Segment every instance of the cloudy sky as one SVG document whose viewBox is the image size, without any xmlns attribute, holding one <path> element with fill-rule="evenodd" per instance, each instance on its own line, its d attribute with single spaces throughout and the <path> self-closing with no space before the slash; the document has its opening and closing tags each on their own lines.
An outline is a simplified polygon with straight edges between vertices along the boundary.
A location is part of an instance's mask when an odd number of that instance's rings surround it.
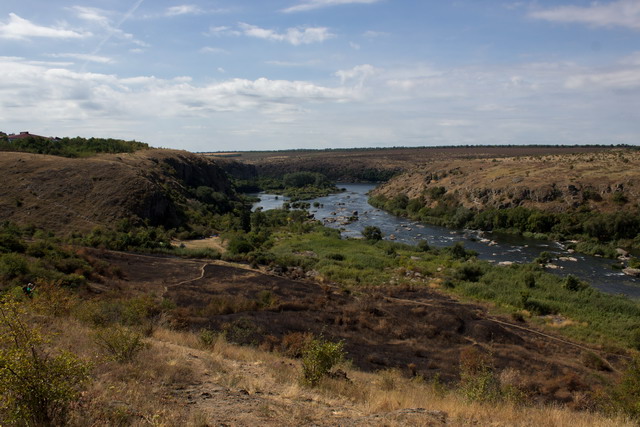
<svg viewBox="0 0 640 427">
<path fill-rule="evenodd" d="M 9 133 L 27 130 L 40 135 L 109 137 L 140 140 L 155 146 L 202 151 L 478 144 L 640 144 L 640 0 L 589 1 L 575 0 L 195 0 L 186 2 L 167 0 L 2 0 L 0 7 L 0 130 Z"/>
</svg>

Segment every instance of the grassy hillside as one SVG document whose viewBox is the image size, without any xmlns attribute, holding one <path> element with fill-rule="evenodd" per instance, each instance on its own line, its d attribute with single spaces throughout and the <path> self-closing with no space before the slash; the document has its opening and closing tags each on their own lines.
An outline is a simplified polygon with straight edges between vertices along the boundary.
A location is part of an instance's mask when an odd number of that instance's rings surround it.
<svg viewBox="0 0 640 427">
<path fill-rule="evenodd" d="M 487 230 L 506 230 L 558 239 L 577 239 L 586 242 L 581 249 L 595 253 L 615 255 L 615 250 L 598 248 L 599 242 L 635 249 L 640 243 L 637 239 L 640 228 L 640 151 L 633 149 L 621 149 L 608 152 L 442 161 L 422 165 L 393 179 L 373 192 L 372 204 L 398 214 L 445 226 L 473 228 Z"/>
<path fill-rule="evenodd" d="M 464 146 L 466 147 L 377 148 L 321 150 L 301 150 L 258 152 L 244 152 L 236 153 L 235 160 L 253 166 L 257 174 L 264 177 L 280 177 L 286 173 L 305 171 L 321 173 L 334 181 L 351 182 L 379 182 L 388 180 L 393 176 L 423 164 L 440 161 L 496 158 L 522 156 L 534 156 L 605 152 L 610 151 L 613 147 L 601 146 L 576 146 L 572 147 L 562 146 Z M 214 152 L 210 156 L 217 157 Z"/>
<path fill-rule="evenodd" d="M 147 224 L 169 228 L 180 227 L 188 230 L 198 226 L 208 228 L 207 218 L 233 210 L 238 203 L 238 199 L 225 173 L 212 161 L 186 152 L 167 150 L 142 150 L 134 153 L 104 154 L 88 158 L 74 159 L 46 155 L 10 152 L 0 152 L 0 178 L 5 184 L 0 191 L 0 218 L 24 225 L 30 225 L 63 234 L 70 231 L 85 232 L 98 227 L 113 228 L 124 222 L 135 225 Z"/>
</svg>

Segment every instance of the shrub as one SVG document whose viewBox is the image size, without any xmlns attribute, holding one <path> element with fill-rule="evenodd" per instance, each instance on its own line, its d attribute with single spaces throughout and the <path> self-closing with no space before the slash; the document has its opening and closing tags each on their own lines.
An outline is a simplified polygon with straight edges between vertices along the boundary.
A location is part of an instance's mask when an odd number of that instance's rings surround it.
<svg viewBox="0 0 640 427">
<path fill-rule="evenodd" d="M 609 404 L 614 412 L 621 412 L 635 419 L 640 419 L 640 359 L 637 355 L 629 364 L 619 383 L 613 389 L 610 394 L 610 399 Z"/>
<path fill-rule="evenodd" d="M 568 290 L 573 291 L 579 291 L 587 288 L 588 286 L 587 284 L 579 280 L 579 279 L 572 275 L 568 275 L 563 283 L 563 287 Z"/>
<path fill-rule="evenodd" d="M 144 349 L 147 345 L 144 341 L 141 334 L 119 325 L 103 329 L 94 334 L 94 342 L 106 352 L 107 352 L 114 361 L 121 363 L 129 362 L 134 360 L 140 351 Z"/>
<path fill-rule="evenodd" d="M 343 342 L 333 342 L 327 341 L 321 336 L 311 341 L 306 347 L 303 352 L 302 358 L 303 374 L 303 383 L 313 387 L 317 385 L 321 379 L 329 373 L 333 367 L 342 361 L 345 355 Z"/>
<path fill-rule="evenodd" d="M 447 253 L 456 259 L 467 259 L 477 255 L 476 251 L 470 250 L 465 250 L 463 242 L 456 242 L 455 244 L 449 247 L 445 248 L 445 253 Z"/>
<path fill-rule="evenodd" d="M 203 328 L 204 329 L 201 329 L 198 335 L 198 339 L 201 344 L 205 347 L 210 347 L 215 343 L 218 336 L 218 334 L 212 330 Z"/>
<path fill-rule="evenodd" d="M 528 288 L 534 288 L 536 285 L 536 280 L 534 274 L 530 273 L 526 273 L 524 277 L 524 285 Z"/>
<path fill-rule="evenodd" d="M 545 251 L 544 251 L 539 254 L 539 255 L 534 261 L 535 263 L 542 264 L 547 264 L 552 261 L 552 256 L 549 252 Z"/>
<path fill-rule="evenodd" d="M 20 255 L 12 253 L 8 253 L 0 256 L 0 278 L 4 278 L 6 280 L 10 280 L 23 275 L 29 271 L 28 265 L 26 260 Z"/>
<path fill-rule="evenodd" d="M 467 347 L 462 350 L 460 356 L 460 391 L 465 398 L 471 401 L 496 401 L 500 396 L 500 384 L 494 373 L 490 363 L 490 356 L 483 353 L 474 347 Z"/>
<path fill-rule="evenodd" d="M 367 240 L 374 241 L 378 241 L 382 239 L 382 233 L 379 227 L 373 226 L 367 226 L 363 229 L 362 233 L 363 237 Z"/>
<path fill-rule="evenodd" d="M 250 252 L 255 249 L 252 244 L 243 237 L 235 237 L 230 240 L 227 250 L 228 248 L 229 253 L 234 254 L 245 254 Z"/>
<path fill-rule="evenodd" d="M 429 244 L 427 240 L 426 239 L 420 241 L 417 246 L 419 250 L 424 251 L 422 252 L 427 252 L 431 249 Z"/>
<path fill-rule="evenodd" d="M 457 270 L 454 274 L 454 278 L 465 281 L 476 282 L 484 275 L 484 270 L 482 265 L 476 264 L 465 264 Z"/>
<path fill-rule="evenodd" d="M 70 352 L 63 352 L 53 355 L 44 349 L 45 342 L 39 331 L 28 326 L 23 319 L 24 313 L 16 302 L 4 301 L 0 302 L 0 419 L 5 418 L 8 423 L 31 425 L 64 425 L 69 404 L 78 397 L 80 387 L 88 378 L 89 365 L 82 361 Z"/>
</svg>

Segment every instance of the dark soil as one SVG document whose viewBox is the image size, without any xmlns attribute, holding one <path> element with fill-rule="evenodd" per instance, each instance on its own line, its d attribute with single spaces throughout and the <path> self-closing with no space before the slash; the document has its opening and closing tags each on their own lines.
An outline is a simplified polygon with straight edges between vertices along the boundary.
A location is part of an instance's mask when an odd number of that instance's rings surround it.
<svg viewBox="0 0 640 427">
<path fill-rule="evenodd" d="M 115 290 L 130 294 L 144 293 L 170 299 L 178 306 L 173 312 L 175 324 L 195 331 L 205 328 L 226 332 L 228 339 L 244 344 L 251 344 L 278 351 L 287 351 L 282 339 L 294 333 L 310 332 L 334 340 L 344 340 L 348 356 L 359 369 L 371 371 L 398 367 L 408 375 L 419 375 L 428 380 L 437 378 L 445 383 L 459 380 L 460 352 L 473 346 L 489 357 L 496 372 L 510 371 L 515 382 L 529 393 L 532 399 L 570 403 L 576 407 L 585 403 L 583 397 L 612 379 L 614 373 L 589 369 L 581 360 L 585 349 L 557 337 L 543 335 L 524 323 L 516 324 L 511 320 L 494 318 L 480 305 L 461 303 L 436 291 L 423 288 L 408 289 L 398 287 L 362 289 L 351 294 L 334 287 L 272 275 L 263 272 L 229 264 L 111 252 L 103 252 L 101 257 L 122 270 L 125 280 L 109 284 Z M 618 357 L 610 354 L 607 359 L 615 366 Z M 270 304 L 259 303 L 266 299 Z"/>
</svg>

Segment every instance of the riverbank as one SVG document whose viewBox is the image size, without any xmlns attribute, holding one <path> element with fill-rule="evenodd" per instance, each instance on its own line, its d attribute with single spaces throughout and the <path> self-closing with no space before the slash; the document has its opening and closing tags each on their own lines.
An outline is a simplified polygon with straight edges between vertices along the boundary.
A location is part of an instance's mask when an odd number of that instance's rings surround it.
<svg viewBox="0 0 640 427">
<path fill-rule="evenodd" d="M 375 226 L 380 228 L 385 239 L 392 239 L 396 242 L 416 245 L 426 240 L 430 246 L 441 248 L 450 246 L 461 241 L 466 248 L 476 251 L 479 259 L 495 264 L 506 263 L 524 264 L 533 262 L 543 252 L 548 252 L 554 260 L 553 265 L 558 267 L 548 271 L 560 276 L 571 274 L 591 284 L 596 288 L 607 293 L 627 295 L 636 298 L 640 298 L 640 279 L 624 275 L 621 270 L 612 268 L 613 261 L 605 258 L 577 253 L 565 245 L 556 242 L 529 238 L 518 235 L 491 232 L 480 234 L 466 230 L 459 230 L 436 226 L 395 216 L 368 204 L 368 193 L 376 187 L 372 184 L 361 184 L 339 183 L 338 186 L 347 188 L 345 192 L 311 200 L 310 212 L 327 226 L 340 230 L 343 237 L 360 238 L 362 230 L 367 226 Z M 282 197 L 262 193 L 261 201 L 254 206 L 266 209 L 281 208 L 283 201 Z M 358 220 L 344 224 L 339 218 L 348 218 L 354 211 L 358 211 Z"/>
</svg>

